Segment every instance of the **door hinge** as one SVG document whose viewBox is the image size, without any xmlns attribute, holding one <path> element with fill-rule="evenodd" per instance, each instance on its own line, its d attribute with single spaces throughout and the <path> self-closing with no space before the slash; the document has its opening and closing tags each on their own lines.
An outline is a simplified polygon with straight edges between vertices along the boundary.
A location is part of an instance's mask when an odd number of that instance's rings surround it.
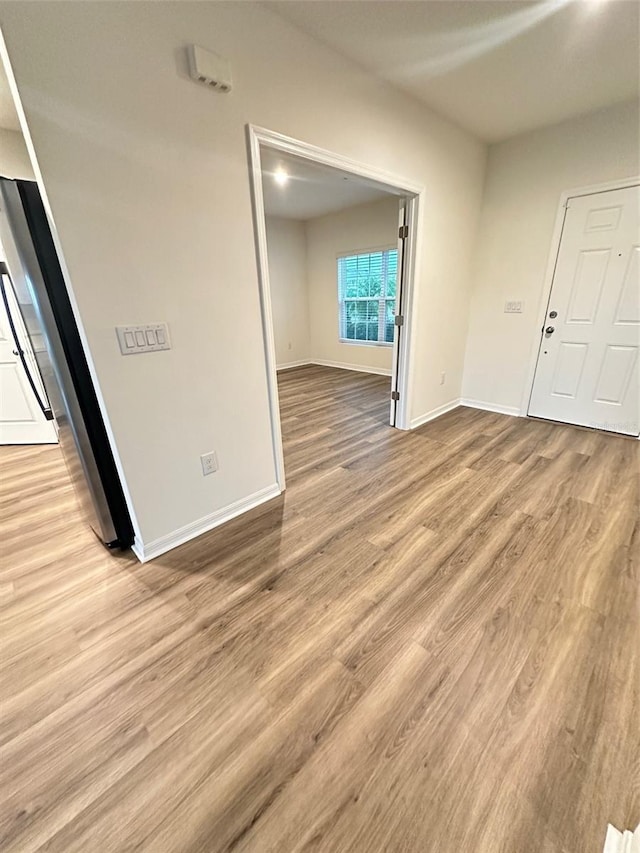
<svg viewBox="0 0 640 853">
<path fill-rule="evenodd" d="M 396 315 L 394 319 L 394 322 L 396 326 L 402 326 L 404 323 L 404 317 L 401 315 Z"/>
<path fill-rule="evenodd" d="M 398 235 L 400 239 L 406 239 L 408 236 L 409 232 L 408 225 L 402 225 L 404 226 L 400 226 Z"/>
<path fill-rule="evenodd" d="M 399 392 L 394 390 L 394 391 L 391 392 L 391 399 L 395 401 L 398 401 L 400 398 L 400 394 Z"/>
</svg>

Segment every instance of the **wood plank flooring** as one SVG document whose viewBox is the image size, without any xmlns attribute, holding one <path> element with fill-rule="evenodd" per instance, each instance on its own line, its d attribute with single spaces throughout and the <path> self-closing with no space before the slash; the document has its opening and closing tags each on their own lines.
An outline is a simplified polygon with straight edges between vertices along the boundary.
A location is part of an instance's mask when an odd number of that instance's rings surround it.
<svg viewBox="0 0 640 853">
<path fill-rule="evenodd" d="M 311 366 L 280 374 L 281 405 L 288 489 L 284 496 L 142 567 L 129 555 L 110 556 L 82 524 L 57 448 L 1 448 L 2 570 L 0 576 L 2 700 L 0 719 L 0 850 L 92 853 L 226 851 L 406 851 L 423 853 L 602 853 L 607 823 L 633 828 L 640 820 L 639 446 L 616 436 L 460 408 L 408 434 L 387 427 L 389 379 Z"/>
</svg>

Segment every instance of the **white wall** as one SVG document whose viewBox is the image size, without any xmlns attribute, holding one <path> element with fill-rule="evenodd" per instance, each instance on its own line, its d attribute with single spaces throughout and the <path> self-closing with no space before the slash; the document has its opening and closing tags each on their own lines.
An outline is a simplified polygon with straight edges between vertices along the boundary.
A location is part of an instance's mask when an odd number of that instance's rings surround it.
<svg viewBox="0 0 640 853">
<path fill-rule="evenodd" d="M 0 176 L 18 179 L 18 178 L 34 180 L 34 174 L 22 133 L 0 127 Z"/>
<path fill-rule="evenodd" d="M 299 31 L 261 4 L 185 2 L 2 3 L 0 20 L 69 273 L 69 278 L 139 533 L 147 545 L 186 526 L 189 534 L 275 483 L 244 126 L 248 121 L 290 135 L 426 186 L 420 269 L 422 295 L 417 307 L 415 368 L 412 379 L 412 416 L 426 412 L 460 393 L 469 300 L 469 268 L 483 182 L 486 146 Z M 188 79 L 183 47 L 193 41 L 230 58 L 234 91 L 225 96 Z M 115 324 L 168 321 L 174 346 L 170 351 L 123 358 L 118 351 Z M 203 479 L 198 455 L 214 449 L 218 451 L 219 472 Z M 448 369 L 449 386 L 439 387 L 439 371 Z"/>
<path fill-rule="evenodd" d="M 298 363 L 307 363 L 311 358 L 309 323 L 309 306 L 307 284 L 307 263 L 306 230 L 304 222 L 276 217 L 266 216 L 266 227 L 273 322 L 277 367 Z"/>
<path fill-rule="evenodd" d="M 397 246 L 398 220 L 398 199 L 390 197 L 307 221 L 307 250 L 311 351 L 313 359 L 361 368 L 368 368 L 390 373 L 392 365 L 392 347 L 340 343 L 338 333 L 337 255 L 347 252 L 355 253 L 371 249 Z"/>
<path fill-rule="evenodd" d="M 382 200 L 353 207 L 304 222 L 267 216 L 266 224 L 276 357 L 278 368 L 295 363 L 328 362 L 346 367 L 390 373 L 392 365 L 392 347 L 340 344 L 338 323 L 337 260 L 339 254 L 397 245 L 398 200 L 391 196 Z"/>
<path fill-rule="evenodd" d="M 474 283 L 463 387 L 463 397 L 518 412 L 525 411 L 530 367 L 539 343 L 539 315 L 546 267 L 559 200 L 563 191 L 640 174 L 639 116 L 637 103 L 623 104 L 545 129 L 523 135 L 490 147 L 486 182 L 474 271 Z M 524 300 L 525 308 L 523 315 L 503 314 L 504 301 L 511 299 Z"/>
</svg>

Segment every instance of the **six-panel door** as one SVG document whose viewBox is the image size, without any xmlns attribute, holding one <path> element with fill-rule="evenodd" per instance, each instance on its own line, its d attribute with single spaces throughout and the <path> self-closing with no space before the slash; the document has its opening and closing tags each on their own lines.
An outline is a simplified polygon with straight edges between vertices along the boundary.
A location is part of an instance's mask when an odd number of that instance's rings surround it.
<svg viewBox="0 0 640 853">
<path fill-rule="evenodd" d="M 640 238 L 639 231 L 640 187 L 628 188 L 572 198 L 568 203 L 550 299 L 545 319 L 529 411 L 529 415 L 632 435 L 639 435 L 640 271 Z"/>
</svg>

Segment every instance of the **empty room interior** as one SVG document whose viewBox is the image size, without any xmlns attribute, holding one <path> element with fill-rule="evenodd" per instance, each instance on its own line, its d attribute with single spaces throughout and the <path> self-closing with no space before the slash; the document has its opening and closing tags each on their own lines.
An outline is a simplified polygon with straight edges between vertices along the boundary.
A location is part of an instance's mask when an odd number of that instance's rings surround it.
<svg viewBox="0 0 640 853">
<path fill-rule="evenodd" d="M 260 150 L 268 275 L 282 428 L 295 442 L 284 461 L 290 475 L 323 462 L 338 451 L 344 465 L 343 449 L 354 450 L 370 446 L 361 440 L 374 424 L 382 436 L 388 433 L 384 426 L 396 426 L 395 402 L 391 395 L 398 385 L 393 355 L 396 318 L 400 318 L 402 277 L 398 275 L 398 255 L 402 261 L 403 246 L 398 247 L 404 201 L 399 189 L 380 187 L 361 177 L 266 148 Z"/>
<path fill-rule="evenodd" d="M 290 851 L 434 853 L 634 853 L 640 846 L 640 9 L 637 0 L 191 0 L 91 2 L 0 0 L 0 848 L 4 853 Z"/>
</svg>

